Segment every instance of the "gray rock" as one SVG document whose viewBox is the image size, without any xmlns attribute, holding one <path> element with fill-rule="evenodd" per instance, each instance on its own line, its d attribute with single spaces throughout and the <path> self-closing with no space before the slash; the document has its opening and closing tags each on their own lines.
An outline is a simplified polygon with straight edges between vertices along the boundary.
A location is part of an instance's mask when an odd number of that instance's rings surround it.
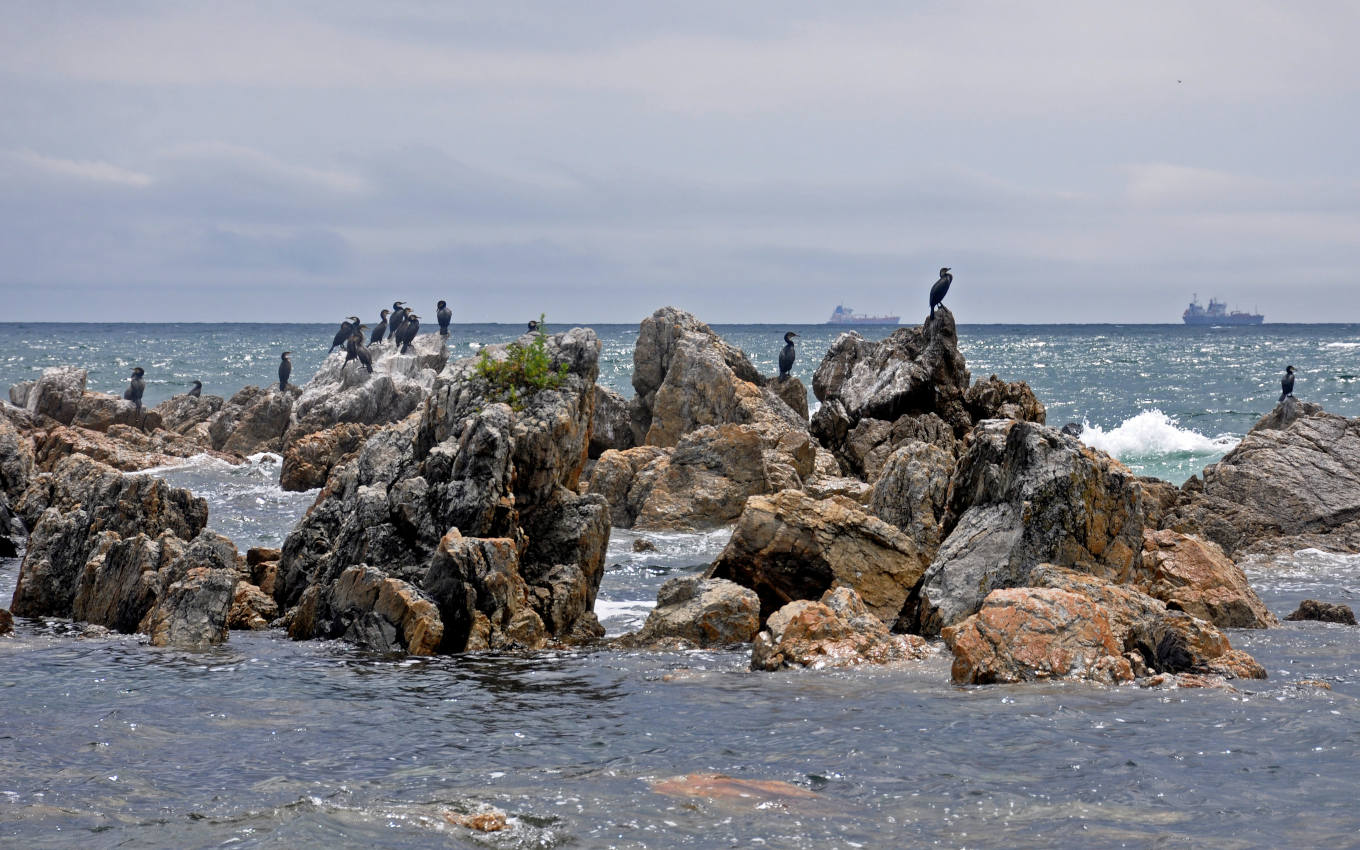
<svg viewBox="0 0 1360 850">
<path fill-rule="evenodd" d="M 275 385 L 267 388 L 251 386 L 244 387 L 228 400 L 219 411 L 208 420 L 208 432 L 214 449 L 245 456 L 265 451 L 281 453 L 292 410 L 299 393 L 297 388 L 290 385 L 287 391 L 281 391 Z"/>
<path fill-rule="evenodd" d="M 943 538 L 941 524 L 946 510 L 949 485 L 954 472 L 955 458 L 951 453 L 934 445 L 910 439 L 889 457 L 873 487 L 869 508 L 874 515 L 904 531 L 915 543 L 924 556 L 933 559 Z"/>
<path fill-rule="evenodd" d="M 631 425 L 632 410 L 630 404 L 617 393 L 597 384 L 595 388 L 594 410 L 589 447 L 589 457 L 593 459 L 600 457 L 603 452 L 610 450 L 622 451 L 632 448 L 636 445 Z"/>
<path fill-rule="evenodd" d="M 1307 599 L 1300 603 L 1296 610 L 1283 619 L 1290 621 L 1318 621 L 1354 625 L 1358 624 L 1353 610 L 1346 604 L 1322 602 L 1317 600 Z"/>
<path fill-rule="evenodd" d="M 17 499 L 27 488 L 30 478 L 34 472 L 35 461 L 33 448 L 29 439 L 20 433 L 7 417 L 0 417 L 0 492 L 6 494 L 12 499 Z"/>
<path fill-rule="evenodd" d="M 32 388 L 36 385 L 36 381 L 25 381 L 10 386 L 8 391 L 10 402 L 13 406 L 21 408 L 26 408 L 28 398 Z"/>
<path fill-rule="evenodd" d="M 153 409 L 161 418 L 161 427 L 184 436 L 196 432 L 197 426 L 204 425 L 223 408 L 226 403 L 224 397 L 213 395 L 194 396 L 182 394 L 173 397 L 162 402 Z"/>
<path fill-rule="evenodd" d="M 656 607 L 651 611 L 645 624 L 638 632 L 620 638 L 619 643 L 625 646 L 666 646 L 678 644 L 696 647 L 716 647 L 752 642 L 760 628 L 760 599 L 753 590 L 727 580 L 687 576 L 669 579 L 659 589 Z"/>
<path fill-rule="evenodd" d="M 46 368 L 41 376 L 25 395 L 25 409 L 35 415 L 48 416 L 63 424 L 71 424 L 75 417 L 86 387 L 87 371 L 75 367 L 62 366 Z"/>
</svg>

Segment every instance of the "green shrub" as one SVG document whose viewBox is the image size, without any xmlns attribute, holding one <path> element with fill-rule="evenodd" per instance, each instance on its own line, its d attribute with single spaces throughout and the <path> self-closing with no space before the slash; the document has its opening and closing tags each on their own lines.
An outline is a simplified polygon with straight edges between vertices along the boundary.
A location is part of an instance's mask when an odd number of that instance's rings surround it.
<svg viewBox="0 0 1360 850">
<path fill-rule="evenodd" d="M 481 350 L 476 368 L 477 375 L 486 382 L 491 393 L 499 401 L 507 402 L 516 412 L 523 409 L 529 397 L 541 390 L 559 388 L 567 377 L 569 366 L 563 362 L 554 369 L 551 356 L 546 349 L 545 317 L 542 313 L 532 343 L 523 345 L 517 341 L 509 344 L 506 350 L 507 357 L 503 360 L 494 359 L 486 349 Z"/>
</svg>

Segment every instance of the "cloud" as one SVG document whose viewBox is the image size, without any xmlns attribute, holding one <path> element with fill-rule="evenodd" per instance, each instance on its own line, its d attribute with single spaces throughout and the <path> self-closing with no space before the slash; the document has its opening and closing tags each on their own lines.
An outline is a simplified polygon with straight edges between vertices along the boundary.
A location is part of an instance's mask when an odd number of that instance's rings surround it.
<svg viewBox="0 0 1360 850">
<path fill-rule="evenodd" d="M 0 157 L 10 162 L 12 166 L 56 177 L 136 188 L 141 188 L 151 185 L 153 179 L 150 175 L 104 162 L 91 160 L 73 160 L 41 155 L 29 150 L 0 151 Z"/>
</svg>

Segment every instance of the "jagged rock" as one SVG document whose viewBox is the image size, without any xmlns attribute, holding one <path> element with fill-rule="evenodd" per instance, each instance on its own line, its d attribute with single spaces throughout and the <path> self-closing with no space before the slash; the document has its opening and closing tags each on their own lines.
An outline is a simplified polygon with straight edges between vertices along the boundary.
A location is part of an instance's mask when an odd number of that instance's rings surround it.
<svg viewBox="0 0 1360 850">
<path fill-rule="evenodd" d="M 900 447 L 891 455 L 873 486 L 868 508 L 874 515 L 905 532 L 915 543 L 925 558 L 933 559 L 942 541 L 941 523 L 946 509 L 950 481 L 954 473 L 955 458 L 951 453 L 931 444 L 912 440 Z"/>
<path fill-rule="evenodd" d="M 950 426 L 933 413 L 916 415 L 906 414 L 892 422 L 869 418 L 862 419 L 845 434 L 836 457 L 845 467 L 872 484 L 877 480 L 886 461 L 896 449 L 911 442 L 923 442 L 937 446 L 952 457 L 957 453 L 958 443 Z"/>
<path fill-rule="evenodd" d="M 197 535 L 174 561 L 158 575 L 160 583 L 155 602 L 139 625 L 139 630 L 148 634 L 151 645 L 195 649 L 226 642 L 228 635 L 227 621 L 240 575 L 240 558 L 233 543 L 220 535 L 205 531 Z"/>
<path fill-rule="evenodd" d="M 631 529 L 649 494 L 659 471 L 668 465 L 671 450 L 654 446 L 640 446 L 629 450 L 609 450 L 600 455 L 591 472 L 587 492 L 602 496 L 610 506 L 612 526 Z M 657 464 L 658 459 L 665 459 L 665 463 Z"/>
<path fill-rule="evenodd" d="M 986 381 L 978 380 L 965 392 L 965 405 L 973 422 L 994 419 L 1011 419 L 1046 424 L 1046 411 L 1044 405 L 1039 401 L 1028 384 L 1022 381 L 1004 383 L 994 373 Z M 1070 436 L 1080 436 L 1079 425 L 1077 433 Z M 1067 426 L 1063 426 L 1063 432 L 1067 433 Z"/>
<path fill-rule="evenodd" d="M 730 581 L 689 576 L 669 579 L 659 588 L 656 607 L 651 611 L 645 624 L 638 632 L 619 638 L 619 644 L 625 646 L 661 646 L 712 647 L 751 642 L 760 629 L 759 599 L 754 591 Z"/>
<path fill-rule="evenodd" d="M 32 414 L 51 417 L 62 424 L 71 424 L 75 417 L 86 387 L 87 371 L 75 367 L 62 366 L 46 368 L 40 378 L 22 394 L 24 408 Z M 16 397 L 11 389 L 11 397 Z"/>
<path fill-rule="evenodd" d="M 922 582 L 914 614 L 922 633 L 934 634 L 976 612 L 992 589 L 1027 585 L 1029 570 L 1044 561 L 1124 582 L 1136 579 L 1141 565 L 1143 520 L 1142 489 L 1136 476 L 1116 460 L 1046 426 L 1013 420 L 988 420 L 972 431 L 970 446 L 959 461 L 950 489 L 949 506 L 940 527 L 944 539 Z"/>
<path fill-rule="evenodd" d="M 74 619 L 100 625 L 125 633 L 135 632 L 146 615 L 155 604 L 165 582 L 163 578 L 183 554 L 187 544 L 172 533 L 162 532 L 155 540 L 141 533 L 121 539 L 114 531 L 100 533 L 93 553 L 82 569 L 76 587 L 70 615 Z"/>
<path fill-rule="evenodd" d="M 35 462 L 33 447 L 29 438 L 24 435 L 4 416 L 0 416 L 0 492 L 16 500 L 27 489 L 30 478 L 34 472 Z"/>
<path fill-rule="evenodd" d="M 445 340 L 436 333 L 416 336 L 409 354 L 397 354 L 395 344 L 386 342 L 370 348 L 374 372 L 368 373 L 357 360 L 345 365 L 345 352 L 338 350 L 330 354 L 302 389 L 292 409 L 284 445 L 289 445 L 306 435 L 329 429 L 339 424 L 384 425 L 401 421 L 417 409 L 433 390 L 436 376 L 447 365 L 448 353 Z"/>
<path fill-rule="evenodd" d="M 709 578 L 725 578 L 754 589 L 760 597 L 762 620 L 792 600 L 820 598 L 828 589 L 843 586 L 854 588 L 874 615 L 889 625 L 896 624 L 910 591 L 918 583 L 928 562 L 906 534 L 862 510 L 862 506 L 840 497 L 818 502 L 800 491 L 786 490 L 772 496 L 754 496 L 748 500 L 730 540 L 709 571 Z"/>
<path fill-rule="evenodd" d="M 973 424 L 965 405 L 965 393 L 969 387 L 969 373 L 957 348 L 957 334 L 952 312 L 941 308 L 921 326 L 898 328 L 883 342 L 867 342 L 855 331 L 844 333 L 834 341 L 813 377 L 813 391 L 821 404 L 811 423 L 812 433 L 852 469 L 858 470 L 844 444 L 849 433 L 863 418 L 894 422 L 902 416 L 934 413 L 950 426 L 956 436 L 962 436 Z"/>
<path fill-rule="evenodd" d="M 629 403 L 616 392 L 597 384 L 595 388 L 594 415 L 592 422 L 589 449 L 589 457 L 593 459 L 598 458 L 607 450 L 623 451 L 630 449 L 636 445 L 631 424 L 632 411 Z"/>
<path fill-rule="evenodd" d="M 290 635 L 297 639 L 312 637 L 342 637 L 362 647 L 381 652 L 405 652 L 415 655 L 433 655 L 443 640 L 444 627 L 435 603 L 423 592 L 404 581 L 385 575 L 382 571 L 365 565 L 346 568 L 328 587 L 313 586 L 290 625 Z"/>
<path fill-rule="evenodd" d="M 229 630 L 262 630 L 267 628 L 270 622 L 279 617 L 279 609 L 274 599 L 259 587 L 243 580 L 237 583 L 232 602 L 227 618 L 227 626 Z"/>
<path fill-rule="evenodd" d="M 992 684 L 1059 678 L 1077 678 L 1112 684 L 1133 680 L 1133 671 L 1103 611 L 1086 596 L 1055 589 L 1027 587 L 995 590 L 988 594 L 978 612 L 943 630 L 942 637 L 955 656 L 951 671 L 953 681 L 962 684 Z"/>
<path fill-rule="evenodd" d="M 111 394 L 86 391 L 82 394 L 74 417 L 69 424 L 92 431 L 104 432 L 114 425 L 121 425 L 152 432 L 163 424 L 160 415 L 155 409 L 139 408 L 132 402 Z"/>
<path fill-rule="evenodd" d="M 1232 648 L 1226 636 L 1210 623 L 1181 611 L 1171 610 L 1162 602 L 1130 586 L 1114 584 L 1102 578 L 1047 564 L 1035 567 L 1030 576 L 1033 586 L 1080 594 L 1095 603 L 1109 622 L 1126 658 L 1142 671 L 1156 673 L 1217 675 L 1232 678 L 1266 678 L 1266 672 L 1249 654 Z"/>
<path fill-rule="evenodd" d="M 1149 476 L 1139 476 L 1144 495 L 1145 524 L 1149 528 L 1159 528 L 1167 514 L 1174 510 L 1180 498 L 1180 488 L 1169 482 Z"/>
<path fill-rule="evenodd" d="M 1162 519 L 1162 527 L 1205 538 L 1219 545 L 1229 557 L 1248 552 L 1292 551 L 1312 547 L 1347 553 L 1360 552 L 1360 418 L 1348 419 L 1323 411 L 1315 405 L 1288 399 L 1260 421 L 1221 461 L 1206 468 L 1201 482 L 1194 478 L 1183 487 L 1181 502 Z"/>
<path fill-rule="evenodd" d="M 892 634 L 884 623 L 872 614 L 852 588 L 836 587 L 826 592 L 819 601 L 796 600 L 784 606 L 769 617 L 765 629 L 756 636 L 753 646 L 751 669 L 772 671 L 794 667 L 829 668 L 851 667 L 866 664 L 898 664 L 927 657 L 932 651 L 925 640 L 915 635 Z"/>
<path fill-rule="evenodd" d="M 51 473 L 37 474 L 17 507 L 31 531 L 14 594 L 13 611 L 22 616 L 71 616 L 78 578 L 100 542 L 100 532 L 110 531 L 125 539 L 141 534 L 151 537 L 169 531 L 184 541 L 196 538 L 207 521 L 207 503 L 185 490 L 169 487 L 164 481 L 148 476 L 125 476 L 108 466 L 81 455 L 73 455 L 60 461 Z"/>
<path fill-rule="evenodd" d="M 358 453 L 364 442 L 382 426 L 351 423 L 343 423 L 318 432 L 301 435 L 288 444 L 284 450 L 279 486 L 286 491 L 305 491 L 322 486 L 333 468 Z"/>
<path fill-rule="evenodd" d="M 211 447 L 211 439 L 207 429 L 208 421 L 225 406 L 225 401 L 223 397 L 215 395 L 192 396 L 187 394 L 180 394 L 162 402 L 153 409 L 160 417 L 162 427 L 169 431 L 189 437 Z"/>
<path fill-rule="evenodd" d="M 703 427 L 684 436 L 668 457 L 658 458 L 655 469 L 644 470 L 637 475 L 650 482 L 650 490 L 642 501 L 634 523 L 635 528 L 653 530 L 698 529 L 723 525 L 738 517 L 750 496 L 775 490 L 765 458 L 764 439 L 760 431 L 752 426 L 724 425 Z"/>
<path fill-rule="evenodd" d="M 0 488 L 0 558 L 16 557 L 26 535 L 23 523 L 11 508 L 8 498 L 4 491 Z"/>
<path fill-rule="evenodd" d="M 1143 571 L 1146 577 L 1138 584 L 1149 595 L 1166 603 L 1171 608 L 1183 611 L 1223 628 L 1264 628 L 1280 624 L 1250 586 L 1243 571 L 1222 553 L 1221 549 L 1214 544 L 1168 530 L 1157 531 L 1145 530 L 1144 536 Z"/>
<path fill-rule="evenodd" d="M 521 574 L 517 548 L 511 539 L 465 538 L 454 528 L 442 538 L 422 583 L 437 605 L 444 625 L 443 641 L 440 649 L 445 652 L 513 648 L 539 648 L 545 644 L 548 633 L 543 620 L 530 604 L 530 589 Z"/>
<path fill-rule="evenodd" d="M 284 542 L 274 593 L 281 605 L 300 609 L 291 615 L 290 633 L 301 636 L 329 633 L 329 590 L 345 570 L 362 564 L 429 594 L 444 612 L 441 645 L 446 651 L 485 646 L 502 639 L 537 646 L 548 636 L 562 638 L 597 629 L 592 610 L 610 517 L 603 500 L 575 494 L 586 457 L 600 344 L 592 331 L 577 329 L 546 337 L 546 352 L 554 363 L 568 367 L 562 386 L 523 396 L 520 410 L 495 401 L 473 358 L 452 362 L 435 380 L 429 399 L 415 414 L 370 436 L 356 456 L 333 469 L 311 510 Z M 431 572 L 451 529 L 462 538 L 505 538 L 517 553 L 513 567 L 528 601 L 505 623 L 491 623 L 487 616 L 455 616 L 453 596 Z M 506 358 L 505 345 L 484 348 L 491 358 Z"/>
<path fill-rule="evenodd" d="M 244 387 L 229 399 L 208 421 L 208 429 L 213 449 L 245 456 L 264 451 L 281 453 L 293 408 L 301 391 L 290 385 L 285 392 L 274 385 L 266 388 L 251 386 Z"/>
<path fill-rule="evenodd" d="M 798 415 L 805 424 L 809 422 L 809 411 L 806 387 L 801 380 L 796 377 L 790 375 L 782 379 L 771 379 L 767 386 L 773 392 Z"/>
<path fill-rule="evenodd" d="M 1328 603 L 1310 599 L 1305 599 L 1296 610 L 1283 619 L 1290 621 L 1316 621 L 1355 625 L 1357 621 L 1354 612 L 1349 606 L 1338 603 Z"/>
<path fill-rule="evenodd" d="M 836 476 L 832 477 L 815 477 L 805 484 L 804 491 L 814 499 L 823 500 L 837 496 L 846 498 L 860 505 L 868 506 L 871 502 L 874 490 L 874 486 L 855 478 Z"/>
<path fill-rule="evenodd" d="M 26 408 L 28 398 L 32 388 L 36 385 L 36 381 L 24 381 L 10 386 L 8 391 L 10 403 L 17 408 Z"/>
<path fill-rule="evenodd" d="M 0 637 L 12 633 L 13 629 L 13 615 L 6 609 L 0 607 Z"/>
<path fill-rule="evenodd" d="M 113 424 L 104 433 L 77 427 L 55 426 L 36 436 L 36 455 L 38 468 L 49 470 L 64 458 L 74 454 L 81 454 L 125 472 L 135 472 L 173 463 L 177 460 L 205 453 L 232 463 L 240 461 L 238 456 L 214 451 L 184 437 L 162 429 L 148 433 L 127 425 Z"/>
</svg>

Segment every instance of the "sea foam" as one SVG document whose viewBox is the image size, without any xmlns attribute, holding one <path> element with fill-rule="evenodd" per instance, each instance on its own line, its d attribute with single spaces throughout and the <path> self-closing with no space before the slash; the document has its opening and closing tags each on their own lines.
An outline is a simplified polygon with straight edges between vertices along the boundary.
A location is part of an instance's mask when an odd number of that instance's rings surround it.
<svg viewBox="0 0 1360 850">
<path fill-rule="evenodd" d="M 1087 445 L 1105 452 L 1121 460 L 1132 458 L 1144 459 L 1176 455 L 1211 455 L 1225 453 L 1239 442 L 1239 437 L 1224 434 L 1211 438 L 1190 429 L 1180 427 L 1176 421 L 1158 409 L 1143 411 L 1107 431 L 1099 426 L 1086 423 L 1080 438 Z"/>
</svg>

